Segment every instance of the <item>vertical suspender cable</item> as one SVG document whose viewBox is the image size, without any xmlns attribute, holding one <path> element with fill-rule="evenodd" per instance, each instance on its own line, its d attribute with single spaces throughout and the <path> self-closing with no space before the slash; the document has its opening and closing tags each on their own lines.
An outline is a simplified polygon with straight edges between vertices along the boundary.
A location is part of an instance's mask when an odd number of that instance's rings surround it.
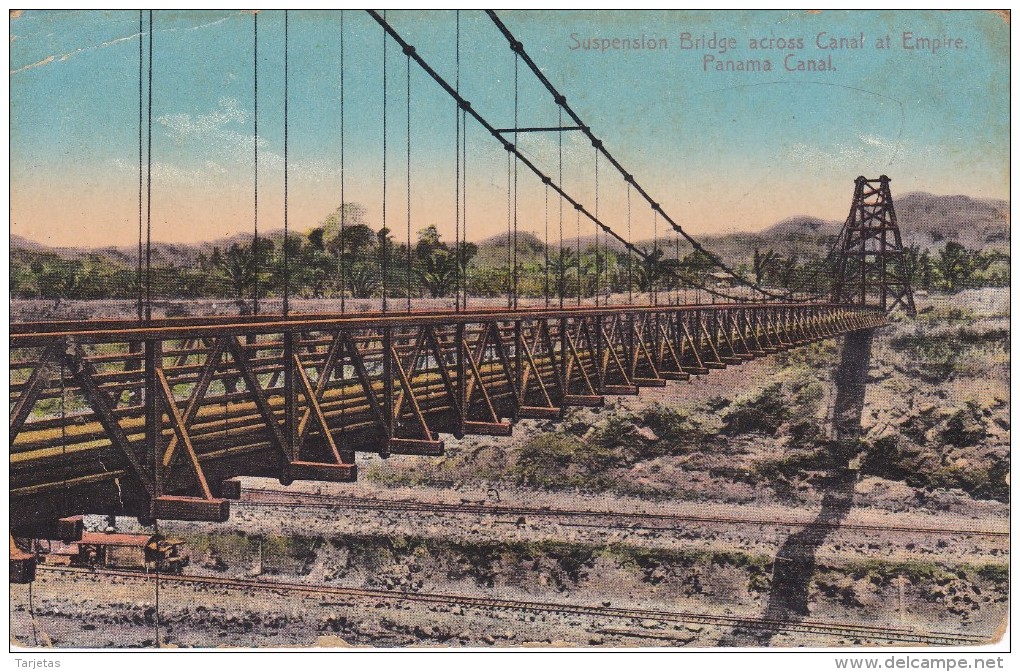
<svg viewBox="0 0 1020 672">
<path fill-rule="evenodd" d="M 253 12 L 254 37 L 253 56 L 254 125 L 254 214 L 253 260 L 254 274 L 253 303 L 253 315 L 259 315 L 259 242 L 258 217 L 259 152 L 258 103 L 258 10 Z"/>
<path fill-rule="evenodd" d="M 34 581 L 30 581 L 28 584 L 28 601 L 30 620 L 32 626 L 33 642 L 33 646 L 38 647 L 38 631 L 36 621 L 34 606 L 33 587 Z"/>
<path fill-rule="evenodd" d="M 544 284 L 545 306 L 548 308 L 550 301 L 549 248 L 549 188 L 547 183 L 544 192 Z"/>
<path fill-rule="evenodd" d="M 289 245 L 289 213 L 288 209 L 289 203 L 289 133 L 289 11 L 284 9 L 284 201 L 283 205 L 284 219 L 284 252 L 283 317 L 289 316 L 289 282 L 290 278 L 289 257 L 290 252 Z"/>
<path fill-rule="evenodd" d="M 581 254 L 580 219 L 580 209 L 575 208 L 576 218 L 576 265 L 577 287 L 577 305 L 580 306 L 582 299 L 582 277 Z"/>
<path fill-rule="evenodd" d="M 462 183 L 461 187 L 462 201 L 462 244 L 466 249 L 468 230 L 468 222 L 467 187 L 468 181 L 467 158 L 467 110 L 461 112 L 461 127 L 462 131 L 461 158 L 461 175 Z M 461 305 L 463 309 L 467 309 L 468 292 L 467 259 L 466 250 L 462 253 L 462 289 L 463 293 Z"/>
<path fill-rule="evenodd" d="M 384 313 L 387 309 L 388 244 L 387 213 L 387 70 L 387 44 L 388 38 L 384 28 L 382 36 L 383 40 L 382 49 L 382 164 L 382 228 L 380 232 L 380 240 L 382 259 L 382 309 Z"/>
<path fill-rule="evenodd" d="M 633 305 L 633 252 L 631 247 L 627 248 L 628 277 L 627 292 L 629 305 Z M 631 219 L 632 215 L 631 208 L 631 186 L 628 181 L 627 190 L 627 240 L 633 242 L 631 227 Z"/>
<path fill-rule="evenodd" d="M 66 461 L 67 441 L 66 402 L 65 363 L 63 355 L 60 362 L 60 400 L 59 404 L 61 433 L 61 448 L 62 460 L 65 465 L 64 478 L 64 504 L 67 505 L 67 499 L 69 468 Z"/>
<path fill-rule="evenodd" d="M 338 260 L 340 303 L 341 313 L 345 313 L 345 301 L 346 287 L 344 263 L 346 228 L 345 177 L 345 95 L 345 77 L 344 20 L 345 10 L 341 9 L 340 14 L 340 147 L 340 220 L 339 251 Z"/>
<path fill-rule="evenodd" d="M 154 626 L 155 628 L 155 644 L 156 648 L 161 648 L 159 608 L 160 596 L 159 553 L 159 529 L 158 518 L 154 522 L 154 533 L 156 549 L 154 564 L 155 584 Z"/>
<path fill-rule="evenodd" d="M 506 281 L 507 291 L 507 305 L 508 309 L 513 308 L 513 290 L 512 243 L 512 162 L 512 152 L 508 151 L 507 154 L 507 277 Z"/>
<path fill-rule="evenodd" d="M 518 305 L 519 277 L 518 250 L 518 171 L 519 163 L 515 154 L 513 160 L 513 308 L 516 309 Z M 514 69 L 514 145 L 517 146 L 518 136 L 517 132 L 519 115 L 519 64 L 520 58 L 519 53 L 515 52 Z"/>
<path fill-rule="evenodd" d="M 564 234 L 563 221 L 563 198 L 560 194 L 559 203 L 559 263 L 558 267 L 559 275 L 559 306 L 562 310 L 564 306 L 565 284 Z M 558 131 L 558 183 L 562 188 L 563 182 L 563 130 Z M 562 105 L 558 109 L 558 127 L 562 130 Z"/>
<path fill-rule="evenodd" d="M 148 147 L 147 156 L 147 187 L 146 204 L 147 208 L 146 223 L 146 267 L 145 272 L 146 298 L 145 317 L 146 321 L 151 320 L 151 211 L 152 156 L 152 81 L 153 65 L 152 61 L 153 47 L 153 10 L 149 10 L 148 81 L 147 140 Z"/>
<path fill-rule="evenodd" d="M 679 278 L 679 263 L 680 239 L 679 234 L 675 234 L 675 244 L 674 267 L 677 271 L 677 275 Z M 680 305 L 680 288 L 681 284 L 678 279 L 675 286 L 676 294 L 676 304 Z"/>
<path fill-rule="evenodd" d="M 455 311 L 460 312 L 461 276 L 461 265 L 460 220 L 461 216 L 460 205 L 460 183 L 461 177 L 460 173 L 461 139 L 461 115 L 458 102 L 454 101 L 455 115 L 455 236 L 454 246 L 455 280 Z M 460 85 L 460 9 L 455 11 L 455 90 L 459 97 Z"/>
<path fill-rule="evenodd" d="M 137 286 L 137 317 L 140 322 L 143 318 L 143 189 L 143 99 L 144 31 L 143 16 L 144 10 L 139 10 L 139 36 L 138 109 L 138 249 L 136 282 Z"/>
<path fill-rule="evenodd" d="M 406 81 L 406 131 L 407 135 L 406 142 L 406 168 L 407 188 L 406 197 L 407 219 L 407 266 L 406 270 L 407 276 L 406 282 L 407 286 L 407 313 L 411 312 L 412 279 L 413 271 L 411 219 L 411 85 L 411 62 L 410 53 L 406 57 L 407 68 Z"/>
<path fill-rule="evenodd" d="M 345 311 L 345 301 L 346 287 L 344 263 L 346 236 L 345 168 L 346 170 L 345 153 L 345 36 L 344 24 L 345 10 L 341 9 L 339 13 L 340 89 L 340 201 L 338 269 L 339 276 L 340 308 L 342 315 Z M 339 433 L 341 455 L 346 462 L 349 454 L 346 450 L 346 403 L 341 403 L 340 408 L 340 429 Z M 337 364 L 334 370 L 339 379 L 341 390 L 346 390 L 344 357 L 341 350 Z"/>
<path fill-rule="evenodd" d="M 599 227 L 595 223 L 595 306 L 599 307 L 599 294 L 601 286 L 600 279 L 601 268 Z M 595 218 L 599 219 L 599 154 L 596 148 L 594 173 L 595 181 Z"/>
<path fill-rule="evenodd" d="M 657 210 L 653 209 L 653 248 L 651 282 L 651 290 L 654 305 L 658 305 L 658 283 L 660 272 L 660 257 L 658 245 L 658 225 Z"/>
</svg>

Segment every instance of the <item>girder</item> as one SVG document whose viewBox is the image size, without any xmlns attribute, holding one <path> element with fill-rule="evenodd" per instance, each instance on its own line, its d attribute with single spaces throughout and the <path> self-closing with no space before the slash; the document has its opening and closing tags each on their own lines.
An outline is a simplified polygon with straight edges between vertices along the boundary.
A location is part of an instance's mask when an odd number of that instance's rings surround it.
<svg viewBox="0 0 1020 672">
<path fill-rule="evenodd" d="M 225 480 L 244 475 L 277 477 L 285 484 L 297 479 L 343 481 L 356 479 L 355 453 L 442 455 L 442 434 L 509 436 L 514 422 L 524 417 L 558 418 L 567 406 L 602 406 L 607 395 L 636 394 L 641 387 L 660 386 L 817 340 L 884 324 L 882 312 L 829 303 L 732 304 L 386 314 L 162 320 L 147 325 L 129 321 L 85 325 L 13 325 L 11 336 L 11 529 L 34 529 L 55 519 L 86 513 L 136 515 L 145 517 L 221 520 L 227 515 Z"/>
</svg>

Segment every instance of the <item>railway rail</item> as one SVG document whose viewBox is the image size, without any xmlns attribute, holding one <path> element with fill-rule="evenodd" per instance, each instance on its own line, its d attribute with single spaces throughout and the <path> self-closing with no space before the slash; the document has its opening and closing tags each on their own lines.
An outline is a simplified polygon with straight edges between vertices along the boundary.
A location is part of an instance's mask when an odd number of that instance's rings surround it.
<svg viewBox="0 0 1020 672">
<path fill-rule="evenodd" d="M 423 604 L 446 605 L 505 611 L 575 615 L 634 620 L 654 620 L 672 623 L 691 623 L 731 628 L 827 635 L 881 643 L 916 643 L 943 646 L 968 646 L 986 643 L 993 638 L 956 633 L 932 631 L 920 632 L 908 628 L 827 621 L 805 620 L 796 621 L 689 612 L 681 612 L 647 609 L 494 598 L 455 594 L 368 589 L 206 576 L 160 576 L 159 580 L 165 583 L 198 585 L 240 590 L 317 595 L 329 595 L 354 599 L 391 600 Z M 156 581 L 155 575 L 113 570 L 94 570 L 40 566 L 38 570 L 45 573 L 98 575 L 145 582 Z"/>
<path fill-rule="evenodd" d="M 597 527 L 610 528 L 616 527 L 661 530 L 678 523 L 726 524 L 791 528 L 822 528 L 858 531 L 893 532 L 940 535 L 956 535 L 1008 539 L 1010 535 L 1009 530 L 1000 530 L 936 527 L 892 526 L 845 523 L 834 524 L 804 520 L 791 520 L 726 516 L 708 516 L 633 512 L 557 509 L 538 507 L 506 506 L 474 503 L 451 504 L 297 492 L 258 488 L 242 488 L 241 504 L 248 506 L 285 506 L 297 508 L 346 508 L 350 509 L 426 513 L 585 519 L 597 519 Z M 589 524 L 566 523 L 581 526 Z"/>
</svg>

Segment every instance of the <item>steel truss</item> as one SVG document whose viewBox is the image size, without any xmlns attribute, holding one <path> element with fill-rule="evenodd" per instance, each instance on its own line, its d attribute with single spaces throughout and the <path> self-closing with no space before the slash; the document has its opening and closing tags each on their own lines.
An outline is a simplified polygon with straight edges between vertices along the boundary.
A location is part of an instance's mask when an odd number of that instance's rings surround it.
<svg viewBox="0 0 1020 672">
<path fill-rule="evenodd" d="M 857 178 L 851 210 L 837 245 L 839 252 L 833 272 L 832 301 L 879 308 L 889 312 L 899 309 L 912 316 L 916 313 L 904 251 L 889 185 L 890 177 L 883 175 L 877 179 Z"/>
<path fill-rule="evenodd" d="M 58 323 L 13 326 L 11 338 L 10 498 L 12 526 L 19 535 L 60 518 L 83 513 L 105 513 L 168 519 L 225 520 L 236 475 L 272 476 L 286 483 L 296 480 L 352 481 L 356 478 L 355 453 L 438 456 L 445 452 L 441 434 L 509 436 L 518 418 L 559 418 L 568 406 L 602 406 L 607 395 L 636 395 L 641 387 L 663 385 L 824 338 L 884 324 L 881 312 L 830 304 L 789 303 L 461 312 L 279 318 L 162 320 L 147 325 L 127 322 L 105 323 L 87 330 Z"/>
</svg>

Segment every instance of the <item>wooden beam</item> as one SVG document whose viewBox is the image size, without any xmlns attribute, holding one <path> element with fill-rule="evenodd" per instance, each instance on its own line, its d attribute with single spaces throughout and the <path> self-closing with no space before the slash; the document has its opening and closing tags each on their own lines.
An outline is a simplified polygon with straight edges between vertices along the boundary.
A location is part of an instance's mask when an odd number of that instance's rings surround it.
<svg viewBox="0 0 1020 672">
<path fill-rule="evenodd" d="M 212 495 L 198 457 L 186 428 L 169 384 L 162 368 L 157 367 L 155 373 L 160 390 L 165 400 L 173 426 L 174 431 L 184 446 L 189 457 L 195 474 L 205 499 L 213 499 Z M 164 469 L 170 465 L 164 464 Z"/>
<path fill-rule="evenodd" d="M 303 365 L 297 353 L 292 354 L 293 363 L 296 368 L 297 375 L 303 391 L 309 405 L 309 410 L 312 414 L 338 465 L 344 463 L 331 433 L 327 422 L 321 408 L 317 392 L 313 389 Z M 300 445 L 295 452 L 297 453 L 290 462 L 300 461 Z"/>
<path fill-rule="evenodd" d="M 155 489 L 153 480 L 135 453 L 127 436 L 117 419 L 110 399 L 92 378 L 89 364 L 76 352 L 72 353 L 64 352 L 63 357 L 74 379 L 82 391 L 85 398 L 96 414 L 98 420 L 106 432 L 113 446 L 122 453 L 129 463 L 132 470 L 150 496 L 155 496 Z"/>
<path fill-rule="evenodd" d="M 50 360 L 56 356 L 61 346 L 57 341 L 47 345 L 44 349 L 39 361 L 33 370 L 11 413 L 10 422 L 10 444 L 13 444 L 41 393 L 46 386 L 45 369 Z"/>
</svg>

